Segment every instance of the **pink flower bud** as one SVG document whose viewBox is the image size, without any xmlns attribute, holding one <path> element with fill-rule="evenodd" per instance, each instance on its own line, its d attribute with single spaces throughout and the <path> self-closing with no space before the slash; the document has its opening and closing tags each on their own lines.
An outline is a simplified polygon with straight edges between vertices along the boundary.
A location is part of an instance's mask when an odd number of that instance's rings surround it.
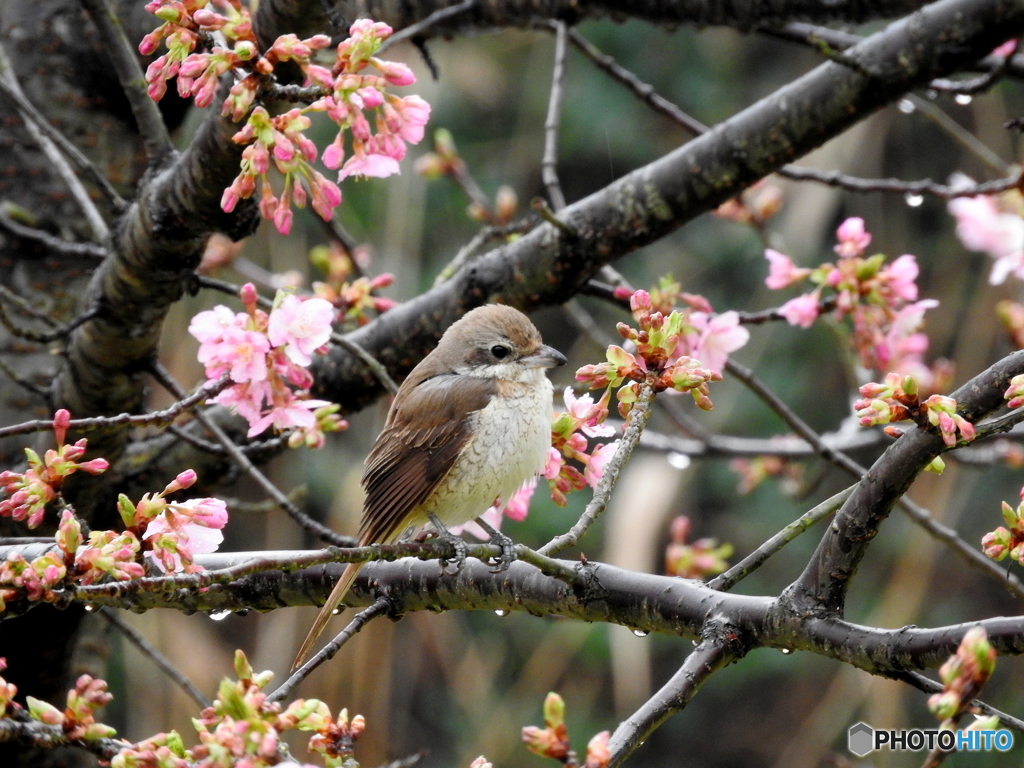
<svg viewBox="0 0 1024 768">
<path fill-rule="evenodd" d="M 58 409 L 54 415 L 53 426 L 56 442 L 58 446 L 63 446 L 67 430 L 70 424 L 71 418 L 69 411 L 65 409 Z"/>
</svg>

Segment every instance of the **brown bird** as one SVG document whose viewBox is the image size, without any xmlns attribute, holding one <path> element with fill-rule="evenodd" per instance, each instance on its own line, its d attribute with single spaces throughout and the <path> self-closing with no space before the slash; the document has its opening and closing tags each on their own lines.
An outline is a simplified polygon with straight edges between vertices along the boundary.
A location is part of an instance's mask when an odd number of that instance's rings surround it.
<svg viewBox="0 0 1024 768">
<path fill-rule="evenodd" d="M 442 539 L 453 545 L 458 561 L 465 560 L 465 543 L 446 529 L 473 520 L 498 500 L 506 502 L 522 483 L 543 469 L 551 443 L 552 387 L 543 370 L 566 363 L 564 355 L 544 344 L 537 329 L 524 314 L 506 305 L 488 305 L 472 310 L 446 330 L 437 347 L 418 364 L 402 384 L 392 404 L 384 428 L 367 457 L 361 482 L 366 492 L 358 544 L 391 543 L 430 521 Z M 344 571 L 301 646 L 292 669 L 299 667 L 351 586 L 363 564 L 351 562 Z M 506 567 L 514 555 L 510 540 L 479 520 L 503 550 L 502 567 Z"/>
</svg>

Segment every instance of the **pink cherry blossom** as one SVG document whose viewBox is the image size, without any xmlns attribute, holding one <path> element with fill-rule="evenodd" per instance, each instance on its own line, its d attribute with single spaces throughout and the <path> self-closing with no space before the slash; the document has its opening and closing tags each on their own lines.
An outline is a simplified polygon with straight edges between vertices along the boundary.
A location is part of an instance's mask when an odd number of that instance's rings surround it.
<svg viewBox="0 0 1024 768">
<path fill-rule="evenodd" d="M 863 219 L 858 217 L 852 217 L 845 220 L 837 229 L 836 235 L 839 243 L 833 250 L 842 258 L 860 256 L 871 242 L 872 236 L 866 232 Z"/>
<path fill-rule="evenodd" d="M 533 476 L 524 482 L 520 488 L 516 491 L 505 505 L 503 509 L 504 516 L 518 522 L 524 521 L 527 516 L 531 499 L 537 485 L 537 477 Z"/>
<path fill-rule="evenodd" d="M 561 454 L 555 447 L 549 448 L 548 457 L 546 463 L 540 474 L 543 477 L 548 480 L 553 480 L 559 476 L 563 462 Z"/>
<path fill-rule="evenodd" d="M 166 514 L 159 516 L 149 523 L 143 535 L 144 540 L 150 542 L 154 548 L 145 553 L 163 573 L 180 572 L 187 569 L 184 561 L 191 563 L 192 555 L 215 552 L 223 541 L 223 534 L 221 530 L 193 523 L 170 522 Z"/>
<path fill-rule="evenodd" d="M 992 50 L 990 55 L 1004 58 L 1012 55 L 1016 49 L 1017 45 L 1017 39 L 1011 39 Z"/>
<path fill-rule="evenodd" d="M 571 387 L 567 387 L 563 394 L 566 410 L 575 421 L 581 424 L 581 429 L 584 434 L 590 437 L 608 437 L 615 433 L 614 427 L 601 423 L 607 416 L 607 408 L 595 403 L 591 395 L 585 394 L 577 398 Z"/>
<path fill-rule="evenodd" d="M 790 286 L 810 275 L 812 270 L 805 268 L 797 268 L 788 256 L 772 249 L 766 249 L 764 253 L 765 257 L 770 263 L 770 271 L 765 283 L 768 288 L 774 290 L 782 289 Z"/>
<path fill-rule="evenodd" d="M 996 260 L 989 279 L 992 285 L 1003 283 L 1010 272 L 1024 280 L 1024 220 L 1013 214 L 1000 212 L 991 198 L 983 196 L 969 198 L 955 198 L 948 203 L 948 212 L 957 219 L 956 232 L 964 246 L 971 250 L 987 252 Z"/>
<path fill-rule="evenodd" d="M 252 425 L 256 421 L 261 418 L 264 403 L 269 402 L 272 392 L 271 384 L 265 380 L 252 381 L 230 387 L 217 395 L 212 402 L 232 408 Z"/>
<path fill-rule="evenodd" d="M 401 172 L 398 163 L 394 158 L 380 154 L 356 154 L 347 161 L 339 173 L 339 181 L 350 176 L 376 177 L 383 178 Z"/>
<path fill-rule="evenodd" d="M 896 297 L 905 301 L 916 301 L 918 294 L 918 288 L 915 282 L 919 274 L 919 268 L 913 255 L 903 255 L 881 270 L 879 276 L 887 285 Z"/>
<path fill-rule="evenodd" d="M 691 346 L 690 357 L 697 359 L 707 368 L 720 372 L 724 367 L 729 354 L 741 348 L 749 341 L 750 335 L 749 331 L 739 324 L 739 314 L 734 311 L 729 311 L 709 319 L 709 315 L 701 312 L 691 313 L 690 321 L 699 332 L 695 341 Z"/>
<path fill-rule="evenodd" d="M 329 340 L 334 313 L 332 305 L 327 300 L 316 298 L 309 298 L 304 301 L 295 295 L 287 295 L 270 314 L 268 332 L 270 343 L 275 347 L 284 346 L 288 358 L 298 365 L 307 366 L 312 362 L 311 354 Z"/>
<path fill-rule="evenodd" d="M 619 440 L 600 445 L 594 448 L 586 464 L 584 475 L 586 481 L 592 488 L 596 488 L 604 473 L 607 463 L 614 456 L 619 444 Z"/>
<path fill-rule="evenodd" d="M 223 336 L 219 342 L 207 342 L 200 345 L 198 360 L 205 365 L 207 378 L 214 379 L 228 371 L 232 380 L 239 383 L 264 380 L 267 375 L 266 354 L 270 349 L 270 344 L 264 334 L 254 331 L 244 330 L 236 326 L 230 326 L 224 330 Z"/>
<path fill-rule="evenodd" d="M 790 325 L 808 328 L 814 323 L 819 313 L 819 295 L 817 291 L 790 300 L 780 307 L 780 312 Z"/>
<path fill-rule="evenodd" d="M 201 343 L 218 342 L 223 336 L 224 331 L 231 326 L 243 326 L 246 320 L 246 315 L 234 313 L 231 309 L 223 305 L 217 305 L 211 310 L 201 312 L 194 316 L 188 328 L 189 333 Z"/>
<path fill-rule="evenodd" d="M 200 498 L 172 504 L 172 508 L 175 512 L 183 514 L 191 519 L 194 524 L 210 528 L 223 528 L 228 520 L 228 514 L 225 502 L 215 498 Z"/>
<path fill-rule="evenodd" d="M 321 407 L 331 405 L 329 401 L 307 399 L 303 400 L 295 398 L 289 390 L 287 395 L 277 397 L 271 410 L 254 421 L 250 421 L 250 428 L 246 436 L 253 438 L 272 426 L 278 431 L 282 431 L 293 428 L 306 429 L 316 426 L 316 418 L 313 411 Z"/>
</svg>

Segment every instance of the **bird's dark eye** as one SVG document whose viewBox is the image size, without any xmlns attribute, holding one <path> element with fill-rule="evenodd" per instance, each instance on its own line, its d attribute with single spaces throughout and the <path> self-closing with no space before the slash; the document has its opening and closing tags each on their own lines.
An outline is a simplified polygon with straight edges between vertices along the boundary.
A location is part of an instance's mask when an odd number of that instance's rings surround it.
<svg viewBox="0 0 1024 768">
<path fill-rule="evenodd" d="M 505 346 L 501 345 L 496 345 L 490 348 L 491 354 L 498 360 L 504 359 L 510 352 L 509 348 Z"/>
</svg>

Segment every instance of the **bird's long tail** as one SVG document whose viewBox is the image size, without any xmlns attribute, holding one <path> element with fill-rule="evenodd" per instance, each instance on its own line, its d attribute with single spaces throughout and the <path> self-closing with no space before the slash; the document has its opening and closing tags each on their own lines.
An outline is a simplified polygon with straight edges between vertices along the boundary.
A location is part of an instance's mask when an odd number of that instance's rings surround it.
<svg viewBox="0 0 1024 768">
<path fill-rule="evenodd" d="M 346 567 L 327 600 L 321 609 L 300 648 L 291 668 L 292 673 L 303 664 L 317 639 L 323 631 L 330 619 L 334 611 L 347 594 L 364 563 L 349 563 Z"/>
</svg>

